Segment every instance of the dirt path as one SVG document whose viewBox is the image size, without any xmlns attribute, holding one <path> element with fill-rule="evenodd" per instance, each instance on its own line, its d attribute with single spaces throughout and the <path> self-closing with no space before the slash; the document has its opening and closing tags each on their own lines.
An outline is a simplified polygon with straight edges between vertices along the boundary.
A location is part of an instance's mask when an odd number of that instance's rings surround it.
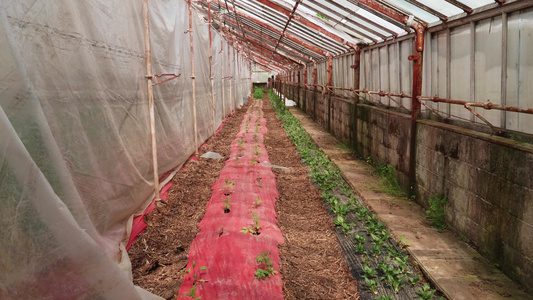
<svg viewBox="0 0 533 300">
<path fill-rule="evenodd" d="M 270 102 L 265 97 L 264 104 L 264 115 L 267 120 L 268 133 L 265 137 L 265 143 L 271 163 L 288 167 L 289 169 L 274 169 L 278 183 L 279 198 L 277 202 L 277 209 L 279 214 L 278 225 L 281 229 L 286 242 L 280 246 L 280 270 L 283 281 L 283 290 L 285 299 L 356 299 L 358 295 L 356 282 L 350 274 L 334 233 L 333 224 L 324 207 L 318 191 L 312 186 L 308 176 L 309 169 L 300 163 L 300 159 L 293 145 L 289 140 L 270 106 Z M 224 165 L 224 160 L 201 159 L 199 162 L 189 161 L 173 180 L 174 185 L 169 194 L 169 204 L 156 210 L 147 217 L 148 228 L 138 238 L 129 252 L 133 268 L 134 283 L 150 291 L 167 299 L 176 299 L 177 293 L 182 282 L 191 242 L 198 232 L 198 223 L 204 215 L 206 205 L 212 193 L 211 186 L 219 176 L 220 171 Z M 210 151 L 219 153 L 228 159 L 230 152 L 230 144 L 235 138 L 247 106 L 236 113 L 226 124 L 219 135 L 210 139 L 207 146 L 201 149 L 201 154 Z"/>
</svg>

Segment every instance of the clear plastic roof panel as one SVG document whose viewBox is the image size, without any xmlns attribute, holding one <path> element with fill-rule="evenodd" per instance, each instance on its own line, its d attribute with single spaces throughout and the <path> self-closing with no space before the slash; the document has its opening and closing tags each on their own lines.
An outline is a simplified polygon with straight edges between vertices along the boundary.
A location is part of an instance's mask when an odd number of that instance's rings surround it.
<svg viewBox="0 0 533 300">
<path fill-rule="evenodd" d="M 355 45 L 363 46 L 374 44 L 413 32 L 404 22 L 404 18 L 411 18 L 426 25 L 433 26 L 445 22 L 449 19 L 465 16 L 475 10 L 488 5 L 494 5 L 495 0 L 319 0 L 210 0 L 214 19 L 222 28 L 215 26 L 228 39 L 246 48 L 265 64 L 276 62 L 278 68 L 288 68 L 296 64 L 308 63 L 314 60 L 324 60 L 327 55 L 337 55 L 352 51 Z M 202 9 L 207 10 L 207 0 L 198 1 Z"/>
</svg>

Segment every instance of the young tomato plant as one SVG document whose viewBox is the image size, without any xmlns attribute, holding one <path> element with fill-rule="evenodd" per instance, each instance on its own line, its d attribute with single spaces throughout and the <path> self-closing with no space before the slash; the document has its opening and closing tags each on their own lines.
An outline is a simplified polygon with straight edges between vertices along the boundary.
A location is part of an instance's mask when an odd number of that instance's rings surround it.
<svg viewBox="0 0 533 300">
<path fill-rule="evenodd" d="M 247 234 L 248 233 L 255 235 L 259 235 L 262 227 L 260 224 L 260 218 L 259 216 L 254 213 L 256 212 L 251 211 L 251 213 L 253 217 L 253 225 L 250 225 L 246 227 L 243 227 L 240 232 Z"/>
<path fill-rule="evenodd" d="M 193 260 L 192 268 L 187 269 L 187 271 L 185 271 L 185 274 L 190 274 L 192 271 L 193 281 L 193 285 L 190 289 L 188 293 L 184 295 L 182 299 L 187 297 L 191 297 L 192 299 L 197 300 L 201 298 L 199 295 L 197 298 L 196 293 L 197 285 L 208 281 L 204 279 L 201 279 L 199 274 L 197 274 L 196 266 L 196 262 L 194 261 Z M 203 271 L 207 270 L 207 266 L 202 266 L 198 270 Z"/>
<path fill-rule="evenodd" d="M 257 279 L 261 280 L 272 276 L 273 275 L 277 274 L 278 272 L 274 270 L 273 265 L 272 258 L 270 257 L 271 253 L 270 251 L 263 251 L 261 254 L 257 255 L 256 260 L 260 267 L 256 270 L 255 275 Z"/>
<path fill-rule="evenodd" d="M 262 200 L 258 198 L 257 197 L 253 203 L 255 208 L 258 208 L 262 202 Z"/>
<path fill-rule="evenodd" d="M 234 183 L 233 181 L 229 179 L 225 179 L 224 182 L 225 186 L 221 189 L 224 191 L 224 195 L 227 196 L 229 196 L 232 191 L 234 187 Z M 236 163 L 238 163 L 238 160 L 236 160 Z"/>
<path fill-rule="evenodd" d="M 230 205 L 231 196 L 227 196 L 226 198 L 223 197 L 222 199 L 224 203 L 224 213 L 228 213 L 230 212 L 230 208 L 231 204 Z"/>
</svg>

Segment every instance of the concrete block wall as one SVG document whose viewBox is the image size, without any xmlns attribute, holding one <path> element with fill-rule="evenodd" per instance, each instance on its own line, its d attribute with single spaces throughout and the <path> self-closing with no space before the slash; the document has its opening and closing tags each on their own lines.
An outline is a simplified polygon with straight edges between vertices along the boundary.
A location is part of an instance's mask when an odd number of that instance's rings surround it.
<svg viewBox="0 0 533 300">
<path fill-rule="evenodd" d="M 533 291 L 533 144 L 524 143 L 452 125 L 429 120 L 418 120 L 417 125 L 416 148 L 416 201 L 425 207 L 429 207 L 429 199 L 438 193 L 447 198 L 449 203 L 446 208 L 447 222 L 451 229 L 470 241 L 482 254 L 501 267 L 505 273 L 525 286 L 528 290 Z M 354 119 L 354 105 L 352 100 L 333 97 L 331 105 L 331 133 L 346 144 L 353 145 L 359 155 L 365 158 L 369 157 L 374 161 L 395 166 L 398 181 L 407 191 L 409 184 L 408 180 L 409 172 L 410 116 L 378 107 L 362 104 L 357 105 L 357 118 Z M 318 123 L 327 128 L 327 104 L 320 92 L 315 95 L 317 100 Z M 307 113 L 313 116 L 313 92 L 307 91 L 306 96 Z M 357 132 L 353 134 L 354 122 L 357 122 Z"/>
<path fill-rule="evenodd" d="M 316 121 L 322 126 L 327 129 L 328 127 L 328 103 L 327 96 L 323 97 L 321 92 L 317 92 L 316 94 L 315 92 L 316 109 L 316 113 L 317 113 L 315 121 Z"/>
<path fill-rule="evenodd" d="M 331 104 L 332 105 L 331 112 L 331 120 L 330 124 L 331 132 L 336 138 L 342 142 L 347 145 L 351 145 L 353 136 L 353 113 L 352 108 L 354 104 L 350 100 L 337 97 L 331 97 Z"/>
<path fill-rule="evenodd" d="M 438 193 L 446 197 L 449 202 L 446 208 L 447 221 L 451 228 L 474 244 L 483 255 L 499 265 L 506 274 L 525 285 L 529 290 L 533 290 L 533 145 L 519 142 L 455 126 L 421 119 L 417 124 L 417 156 L 416 165 L 417 199 L 423 206 L 428 207 L 428 200 Z"/>
<path fill-rule="evenodd" d="M 314 112 L 315 106 L 315 96 L 314 92 L 310 91 L 306 91 L 305 96 L 306 102 L 305 106 L 305 110 L 306 114 L 314 118 L 315 114 L 315 110 Z"/>
<path fill-rule="evenodd" d="M 390 164 L 395 168 L 397 179 L 400 185 L 407 190 L 409 186 L 408 180 L 409 166 L 410 116 L 402 113 L 394 112 L 382 108 L 361 104 L 357 104 L 357 137 L 356 150 L 364 158 L 370 157 L 375 162 L 386 164 Z"/>
<path fill-rule="evenodd" d="M 305 111 L 307 107 L 306 106 L 306 89 L 301 87 L 298 88 L 299 92 L 298 106 L 304 110 Z"/>
</svg>

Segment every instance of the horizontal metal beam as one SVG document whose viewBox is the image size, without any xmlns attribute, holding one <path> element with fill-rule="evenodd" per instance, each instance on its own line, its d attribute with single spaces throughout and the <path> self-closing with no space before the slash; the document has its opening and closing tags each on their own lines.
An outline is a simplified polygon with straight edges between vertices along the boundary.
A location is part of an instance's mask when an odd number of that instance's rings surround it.
<svg viewBox="0 0 533 300">
<path fill-rule="evenodd" d="M 470 14 L 473 12 L 473 9 L 465 4 L 456 0 L 444 0 L 447 2 L 463 10 L 465 13 Z"/>
<path fill-rule="evenodd" d="M 286 51 L 290 52 L 290 54 L 294 55 L 293 60 L 295 56 L 306 61 L 311 61 L 311 58 L 304 55 L 299 52 L 296 51 L 291 48 L 284 46 L 286 45 L 280 44 L 281 48 Z M 276 41 L 271 39 L 268 37 L 246 26 L 245 30 L 265 40 L 274 44 L 276 43 Z M 233 23 L 231 24 L 237 25 L 236 22 L 230 19 L 227 19 L 228 23 Z M 216 12 L 215 15 L 217 15 Z"/>
<path fill-rule="evenodd" d="M 407 2 L 431 14 L 439 18 L 441 21 L 445 22 L 449 19 L 448 18 L 447 16 L 420 2 L 416 0 L 404 0 Z"/>
<path fill-rule="evenodd" d="M 395 32 L 386 27 L 379 24 L 363 16 L 352 10 L 337 3 L 333 1 L 331 2 L 327 2 L 334 6 L 343 10 L 353 16 L 383 31 L 387 32 L 393 36 L 396 37 L 399 35 Z M 332 11 L 331 9 L 313 0 L 308 1 L 324 10 Z M 364 30 L 368 30 L 368 27 L 362 25 L 362 24 L 358 23 L 359 27 L 360 25 Z"/>
<path fill-rule="evenodd" d="M 258 19 L 253 16 L 240 12 L 237 12 L 237 14 L 243 17 L 248 19 L 253 22 L 274 32 L 280 35 L 281 35 L 281 31 L 277 29 L 269 24 Z M 323 56 L 325 56 L 326 52 L 313 46 L 301 41 L 301 40 L 291 35 L 287 34 L 284 37 L 306 48 Z M 218 0 L 212 0 L 212 2 L 217 3 L 222 3 Z M 233 11 L 233 8 L 228 9 Z"/>
<path fill-rule="evenodd" d="M 351 45 L 355 46 L 354 44 L 335 34 L 308 20 L 298 15 L 294 15 L 294 20 L 301 23 L 306 26 L 323 34 L 324 35 L 329 37 L 341 44 L 351 46 Z M 268 0 L 255 0 L 261 3 L 268 7 L 277 11 L 289 17 L 291 16 L 291 11 L 282 6 L 272 2 Z"/>
<path fill-rule="evenodd" d="M 428 32 L 435 32 L 468 24 L 471 22 L 475 22 L 486 19 L 494 17 L 499 16 L 503 13 L 510 13 L 516 11 L 533 7 L 533 1 L 525 0 L 521 1 L 517 1 L 506 4 L 501 6 L 496 4 L 490 5 L 494 7 L 487 9 L 483 8 L 479 9 L 475 9 L 473 14 L 461 18 L 450 21 L 444 24 L 441 24 L 428 28 Z"/>
</svg>

